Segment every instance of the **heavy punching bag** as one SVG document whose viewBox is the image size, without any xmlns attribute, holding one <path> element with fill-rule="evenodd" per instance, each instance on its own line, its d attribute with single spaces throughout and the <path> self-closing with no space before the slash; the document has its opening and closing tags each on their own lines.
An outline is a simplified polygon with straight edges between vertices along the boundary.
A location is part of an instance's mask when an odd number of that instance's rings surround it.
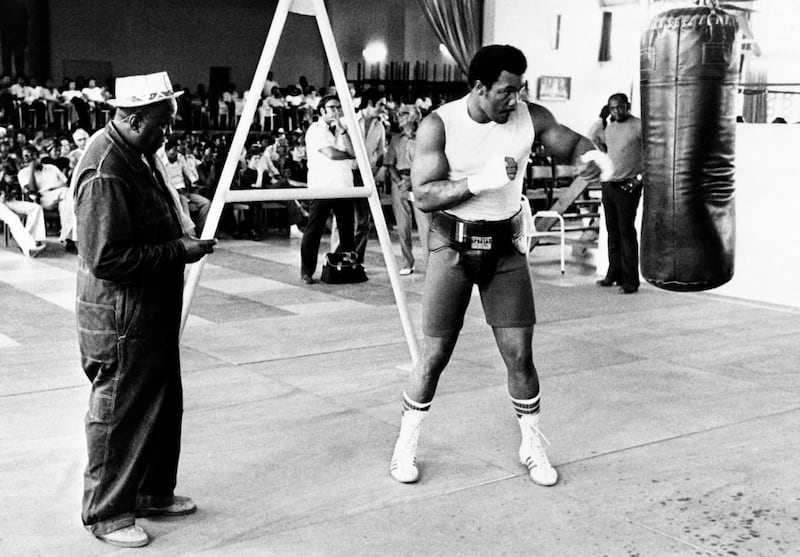
<svg viewBox="0 0 800 557">
<path fill-rule="evenodd" d="M 734 16 L 721 10 L 715 1 L 702 6 L 669 10 L 653 18 L 641 39 L 641 99 L 644 189 L 641 252 L 642 274 L 649 283 L 667 290 L 696 291 L 714 288 L 731 280 L 734 271 L 735 227 L 734 191 L 735 103 L 739 61 L 737 37 L 738 25 Z"/>
</svg>

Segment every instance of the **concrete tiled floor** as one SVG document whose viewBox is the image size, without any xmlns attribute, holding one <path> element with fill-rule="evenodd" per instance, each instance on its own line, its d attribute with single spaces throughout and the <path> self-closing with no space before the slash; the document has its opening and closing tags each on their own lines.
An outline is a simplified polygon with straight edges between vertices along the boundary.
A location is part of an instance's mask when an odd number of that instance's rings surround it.
<svg viewBox="0 0 800 557">
<path fill-rule="evenodd" d="M 539 321 L 533 346 L 543 388 L 543 428 L 552 442 L 549 452 L 563 479 L 553 489 L 534 486 L 516 459 L 518 432 L 507 398 L 504 371 L 477 299 L 471 304 L 463 333 L 422 433 L 419 451 L 423 479 L 414 486 L 399 485 L 388 476 L 388 462 L 396 434 L 402 385 L 410 359 L 378 243 L 372 242 L 366 263 L 371 281 L 358 285 L 300 285 L 298 242 L 274 237 L 262 242 L 224 241 L 205 267 L 182 345 L 185 398 L 184 435 L 178 490 L 197 499 L 199 513 L 179 520 L 141 520 L 154 539 L 147 554 L 186 555 L 793 555 L 800 553 L 800 476 L 795 438 L 799 427 L 800 309 L 709 294 L 676 294 L 645 287 L 633 297 L 594 287 L 593 267 L 573 258 L 561 277 L 555 250 L 537 248 L 532 258 Z M 0 250 L 0 505 L 0 555 L 106 555 L 125 552 L 93 540 L 81 529 L 79 513 L 85 450 L 82 422 L 89 388 L 79 366 L 73 308 L 75 260 L 52 245 L 42 257 L 29 261 L 10 249 Z M 417 331 L 424 273 L 401 278 Z"/>
</svg>

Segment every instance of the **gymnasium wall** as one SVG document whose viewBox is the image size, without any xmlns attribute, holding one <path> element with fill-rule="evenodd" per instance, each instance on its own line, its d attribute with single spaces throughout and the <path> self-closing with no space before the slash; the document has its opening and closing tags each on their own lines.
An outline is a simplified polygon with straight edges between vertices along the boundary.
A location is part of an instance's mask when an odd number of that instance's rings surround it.
<svg viewBox="0 0 800 557">
<path fill-rule="evenodd" d="M 132 3 L 119 0 L 50 2 L 50 65 L 53 77 L 60 83 L 66 65 L 70 70 L 83 65 L 89 70 L 99 66 L 97 62 L 109 62 L 115 76 L 167 70 L 173 81 L 195 88 L 198 83 L 208 84 L 210 66 L 230 66 L 231 79 L 240 91 L 249 88 L 278 0 L 257 1 L 249 0 L 195 0 L 191 3 L 178 0 Z M 326 3 L 342 60 L 353 66 L 362 59 L 362 51 L 369 38 L 381 38 L 386 42 L 390 60 L 439 59 L 438 41 L 429 25 L 418 25 L 424 20 L 416 1 L 396 0 L 330 0 Z M 310 83 L 321 86 L 330 78 L 315 19 L 290 13 L 273 64 L 274 77 L 283 85 L 297 81 L 300 75 L 306 75 Z M 407 17 L 417 28 L 409 35 L 406 28 Z"/>
</svg>

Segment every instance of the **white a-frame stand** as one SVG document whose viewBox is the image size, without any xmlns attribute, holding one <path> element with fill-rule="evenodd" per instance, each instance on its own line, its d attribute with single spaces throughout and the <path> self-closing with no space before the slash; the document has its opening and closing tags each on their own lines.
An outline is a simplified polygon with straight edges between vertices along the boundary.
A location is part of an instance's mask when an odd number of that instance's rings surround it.
<svg viewBox="0 0 800 557">
<path fill-rule="evenodd" d="M 237 126 L 201 236 L 202 240 L 214 238 L 225 203 L 305 199 L 367 198 L 379 239 L 409 350 L 413 363 L 418 360 L 419 350 L 391 247 L 391 242 L 374 180 L 370 168 L 363 136 L 360 132 L 350 134 L 364 187 L 350 190 L 332 189 L 327 190 L 288 188 L 264 190 L 229 190 L 233 177 L 237 169 L 239 156 L 243 149 L 255 114 L 261 91 L 266 81 L 287 16 L 291 12 L 303 15 L 315 16 L 335 85 L 339 95 L 348 129 L 358 130 L 353 103 L 335 42 L 330 22 L 323 0 L 279 0 L 240 120 Z M 184 290 L 181 329 L 183 331 L 206 258 L 190 266 Z"/>
</svg>

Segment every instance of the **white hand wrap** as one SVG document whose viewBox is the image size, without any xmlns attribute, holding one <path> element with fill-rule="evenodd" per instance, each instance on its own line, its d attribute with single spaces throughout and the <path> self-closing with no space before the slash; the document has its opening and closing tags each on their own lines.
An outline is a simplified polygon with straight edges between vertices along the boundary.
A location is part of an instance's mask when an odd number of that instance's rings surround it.
<svg viewBox="0 0 800 557">
<path fill-rule="evenodd" d="M 505 157 L 498 155 L 489 159 L 485 167 L 478 173 L 467 178 L 467 189 L 474 195 L 478 195 L 482 192 L 501 188 L 510 182 L 506 169 L 506 164 Z"/>
<path fill-rule="evenodd" d="M 585 163 L 594 162 L 600 169 L 600 181 L 608 181 L 613 176 L 614 170 L 614 164 L 609 156 L 601 151 L 597 150 L 591 150 L 581 155 L 581 162 Z"/>
</svg>

